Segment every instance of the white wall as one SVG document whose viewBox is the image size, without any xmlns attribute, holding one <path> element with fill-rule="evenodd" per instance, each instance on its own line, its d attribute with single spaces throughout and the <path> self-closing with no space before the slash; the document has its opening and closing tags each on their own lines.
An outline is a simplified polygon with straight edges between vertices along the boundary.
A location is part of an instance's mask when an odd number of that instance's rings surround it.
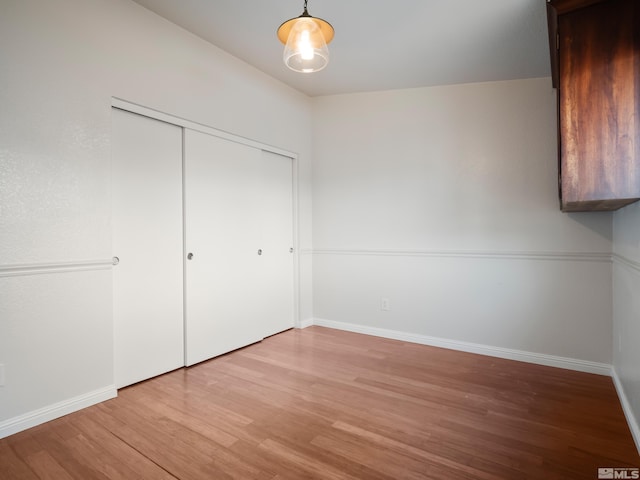
<svg viewBox="0 0 640 480">
<path fill-rule="evenodd" d="M 606 364 L 611 363 L 611 214 L 563 214 L 558 208 L 555 93 L 548 78 L 332 96 L 314 99 L 313 157 L 313 248 L 314 314 L 320 324 L 404 332 L 422 336 Z M 380 311 L 381 297 L 390 299 L 390 311 Z"/>
<path fill-rule="evenodd" d="M 70 399 L 89 404 L 113 393 L 113 356 L 110 258 L 117 253 L 111 251 L 110 205 L 110 159 L 111 97 L 117 97 L 300 154 L 301 246 L 308 249 L 311 241 L 310 204 L 310 150 L 311 108 L 309 99 L 128 0 L 3 0 L 0 4 L 0 270 L 0 362 L 6 369 L 6 385 L 0 388 L 0 432 L 9 433 L 17 421 L 22 426 L 39 409 L 58 408 Z M 303 318 L 311 316 L 309 256 L 302 257 Z"/>
<path fill-rule="evenodd" d="M 625 411 L 632 429 L 636 443 L 640 449 L 640 384 L 640 215 L 640 203 L 635 203 L 614 213 L 614 229 L 613 312 L 614 325 L 613 336 L 613 363 L 617 385 L 625 406 Z"/>
</svg>

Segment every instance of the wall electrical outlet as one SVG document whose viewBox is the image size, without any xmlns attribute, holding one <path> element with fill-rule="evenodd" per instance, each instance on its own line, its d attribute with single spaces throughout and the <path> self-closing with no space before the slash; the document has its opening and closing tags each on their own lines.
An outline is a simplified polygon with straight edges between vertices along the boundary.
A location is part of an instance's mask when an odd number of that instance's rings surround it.
<svg viewBox="0 0 640 480">
<path fill-rule="evenodd" d="M 388 298 L 381 298 L 381 300 L 380 307 L 382 311 L 390 311 L 390 302 Z"/>
</svg>

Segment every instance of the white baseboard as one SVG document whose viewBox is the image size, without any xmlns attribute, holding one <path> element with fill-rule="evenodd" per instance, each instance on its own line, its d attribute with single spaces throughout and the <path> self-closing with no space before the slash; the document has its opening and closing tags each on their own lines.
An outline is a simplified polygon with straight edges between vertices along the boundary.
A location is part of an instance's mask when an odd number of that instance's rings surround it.
<svg viewBox="0 0 640 480">
<path fill-rule="evenodd" d="M 0 439 L 27 429 L 55 419 L 82 409 L 110 399 L 117 396 L 117 391 L 115 385 L 111 385 L 102 389 L 96 390 L 74 398 L 70 399 L 0 422 Z"/>
<path fill-rule="evenodd" d="M 634 414 L 630 403 L 626 395 L 621 381 L 614 367 L 612 370 L 612 378 L 619 398 L 628 424 L 639 454 L 640 454 L 640 426 Z"/>
<path fill-rule="evenodd" d="M 589 373 L 611 376 L 611 365 L 602 363 L 530 352 L 446 339 L 381 328 L 315 318 L 312 324 L 320 326 L 409 342 L 501 358 Z"/>
<path fill-rule="evenodd" d="M 296 328 L 303 329 L 311 326 L 314 325 L 314 319 L 310 318 L 312 319 L 308 319 L 300 320 Z"/>
</svg>

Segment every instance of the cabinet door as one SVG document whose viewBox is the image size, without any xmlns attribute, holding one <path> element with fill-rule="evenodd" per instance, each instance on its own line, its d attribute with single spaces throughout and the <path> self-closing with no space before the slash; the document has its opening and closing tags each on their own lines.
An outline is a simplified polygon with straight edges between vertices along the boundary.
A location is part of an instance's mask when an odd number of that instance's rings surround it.
<svg viewBox="0 0 640 480">
<path fill-rule="evenodd" d="M 610 210 L 619 208 L 640 198 L 640 123 L 638 113 L 640 109 L 640 67 L 639 3 L 635 0 L 612 0 L 580 8 L 558 16 L 559 50 L 560 161 L 562 209 L 566 211 Z"/>
<path fill-rule="evenodd" d="M 288 157 L 269 152 L 263 151 L 261 166 L 261 183 L 259 205 L 260 213 L 261 239 L 260 243 L 263 253 L 260 266 L 263 286 L 261 292 L 263 297 L 262 322 L 265 337 L 293 327 L 294 323 L 294 256 L 292 251 L 293 245 L 293 160 Z"/>
<path fill-rule="evenodd" d="M 260 259 L 260 204 L 261 150 L 196 131 L 185 130 L 185 233 L 187 257 L 186 264 L 186 364 L 191 365 L 261 340 L 264 336 L 261 320 L 262 281 L 259 271 Z"/>
<path fill-rule="evenodd" d="M 119 388 L 184 366 L 183 317 L 183 245 L 182 222 L 182 128 L 118 109 L 112 109 L 112 212 L 113 254 L 121 260 L 113 270 L 113 283 L 115 382 Z"/>
</svg>

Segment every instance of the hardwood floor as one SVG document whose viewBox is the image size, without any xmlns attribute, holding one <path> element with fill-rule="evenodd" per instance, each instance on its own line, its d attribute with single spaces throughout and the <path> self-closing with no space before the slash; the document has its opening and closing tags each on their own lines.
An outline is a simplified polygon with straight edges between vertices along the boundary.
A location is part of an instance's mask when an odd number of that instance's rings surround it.
<svg viewBox="0 0 640 480">
<path fill-rule="evenodd" d="M 424 479 L 598 479 L 598 467 L 640 467 L 640 460 L 610 378 L 441 349 L 311 326 L 304 330 L 290 330 L 239 351 L 123 389 L 117 398 L 0 440 L 0 479 L 185 479 Z"/>
</svg>

